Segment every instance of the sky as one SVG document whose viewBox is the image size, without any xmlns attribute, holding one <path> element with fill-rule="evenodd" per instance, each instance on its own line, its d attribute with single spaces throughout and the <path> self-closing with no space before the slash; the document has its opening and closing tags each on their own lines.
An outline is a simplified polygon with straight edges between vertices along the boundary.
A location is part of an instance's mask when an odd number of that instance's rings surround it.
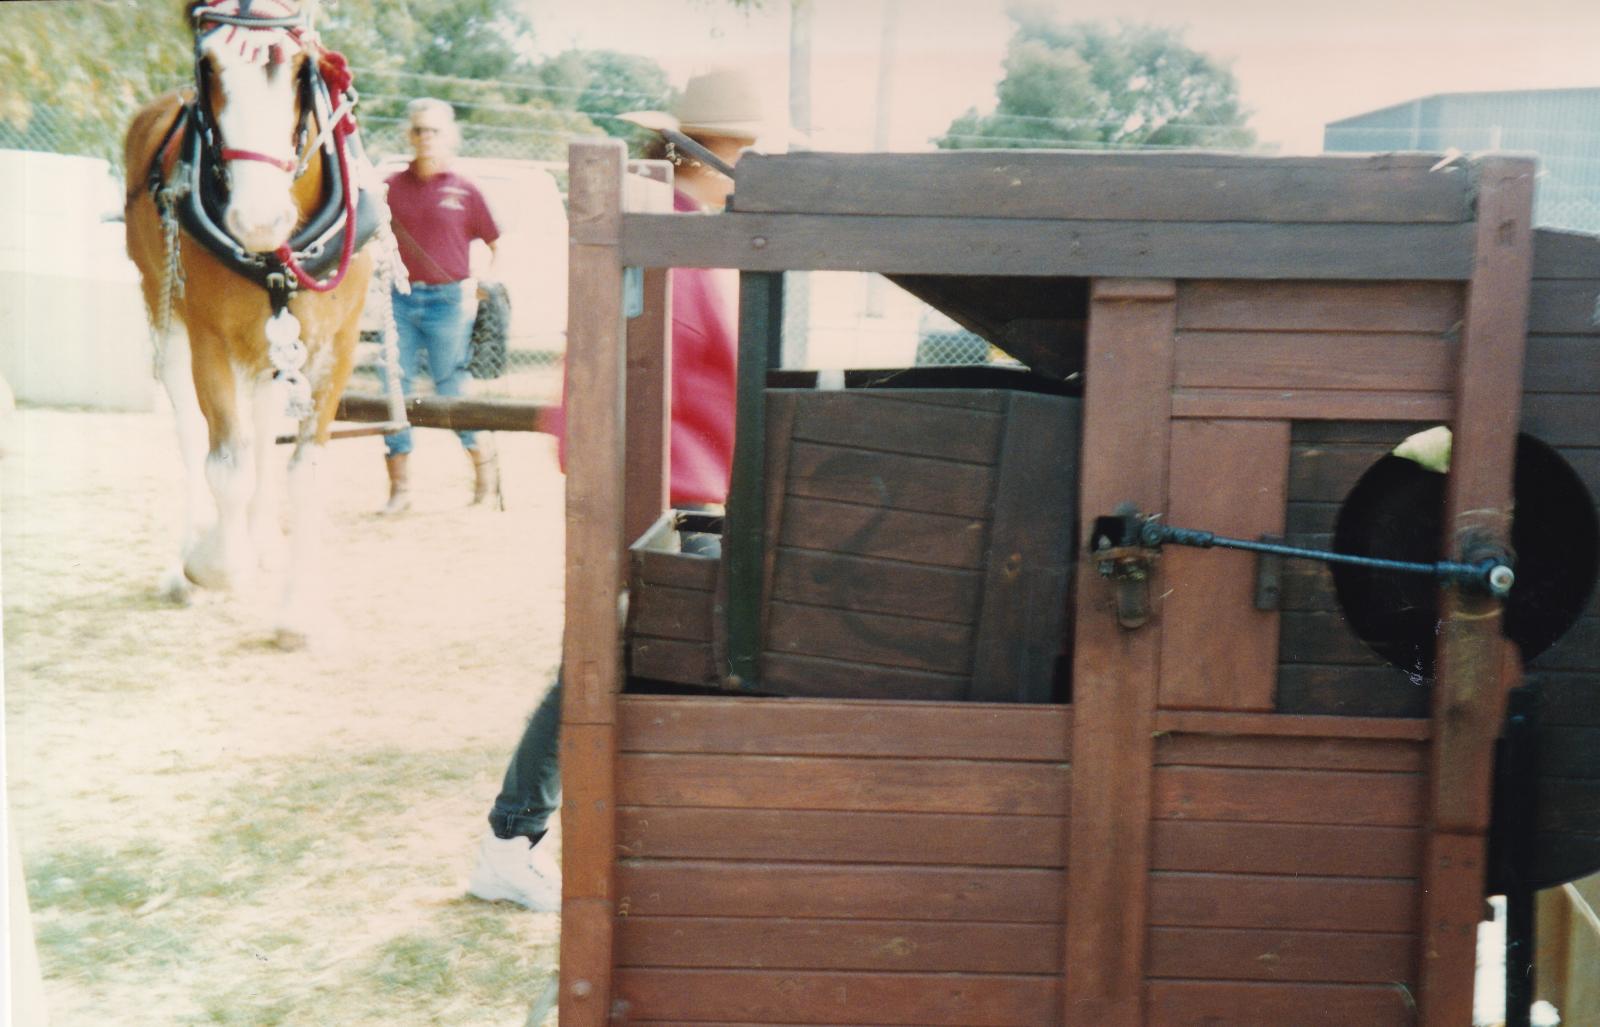
<svg viewBox="0 0 1600 1027">
<path fill-rule="evenodd" d="M 1281 0 L 1058 0 L 1041 4 L 1070 19 L 1117 20 L 1182 28 L 1186 44 L 1230 64 L 1260 142 L 1284 154 L 1320 153 L 1323 127 L 1328 121 L 1439 92 L 1600 86 L 1600 0 L 1345 0 L 1311 3 Z M 992 110 L 1012 23 L 1005 13 L 1012 0 L 810 0 L 812 30 L 811 148 L 831 150 L 922 150 L 966 109 Z M 741 65 L 760 77 L 771 112 L 787 109 L 791 14 L 788 0 L 769 0 L 751 13 L 719 0 L 524 0 L 545 54 L 571 47 L 618 50 L 653 57 L 679 86 L 693 73 L 720 65 Z"/>
</svg>

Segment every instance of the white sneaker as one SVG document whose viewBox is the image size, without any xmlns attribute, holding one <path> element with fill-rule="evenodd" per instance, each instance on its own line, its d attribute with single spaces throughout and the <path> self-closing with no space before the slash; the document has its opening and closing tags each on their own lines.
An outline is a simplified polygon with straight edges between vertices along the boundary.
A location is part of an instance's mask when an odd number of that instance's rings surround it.
<svg viewBox="0 0 1600 1027">
<path fill-rule="evenodd" d="M 486 901 L 511 901 L 537 912 L 559 912 L 561 905 L 561 879 L 559 867 L 544 846 L 530 844 L 525 836 L 502 840 L 489 831 L 481 842 L 477 863 L 468 885 L 467 894 Z"/>
</svg>

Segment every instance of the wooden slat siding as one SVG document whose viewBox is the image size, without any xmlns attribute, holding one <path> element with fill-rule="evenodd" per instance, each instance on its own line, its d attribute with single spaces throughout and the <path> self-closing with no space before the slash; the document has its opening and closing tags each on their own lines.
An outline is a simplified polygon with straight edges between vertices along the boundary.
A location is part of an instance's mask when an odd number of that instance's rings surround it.
<svg viewBox="0 0 1600 1027">
<path fill-rule="evenodd" d="M 1502 633 L 1502 603 L 1461 589 L 1442 589 L 1435 681 L 1431 698 L 1435 731 L 1432 748 L 1429 840 L 1423 875 L 1420 1023 L 1425 1027 L 1464 1023 L 1471 1016 L 1476 923 L 1481 911 L 1485 830 L 1488 824 L 1494 743 L 1503 721 L 1506 692 L 1520 676 L 1520 662 Z M 1454 559 L 1463 540 L 1473 533 L 1505 545 L 1511 528 L 1513 452 L 1522 396 L 1507 384 L 1521 381 L 1526 330 L 1529 326 L 1534 162 L 1527 158 L 1486 157 L 1479 166 L 1474 272 L 1468 287 L 1453 423 L 1452 462 L 1446 485 L 1446 556 Z"/>
<path fill-rule="evenodd" d="M 1596 279 L 1595 268 L 1600 267 L 1600 238 L 1593 234 L 1538 227 L 1533 234 L 1533 274 L 1536 279 L 1560 279 L 1565 278 Z"/>
<path fill-rule="evenodd" d="M 670 421 L 671 374 L 670 361 L 671 302 L 668 269 L 660 268 L 643 271 L 643 313 L 627 321 L 627 411 L 625 421 L 627 460 L 627 499 L 625 517 L 625 538 L 636 539 L 670 504 Z M 636 187 L 628 190 L 629 208 L 660 212 L 672 210 L 672 165 L 664 160 L 630 164 L 630 180 Z M 644 179 L 656 184 L 655 188 L 637 189 Z"/>
<path fill-rule="evenodd" d="M 1060 1023 L 1133 1027 L 1141 1026 L 1148 896 L 1149 811 L 1151 802 L 1152 719 L 1156 704 L 1161 621 L 1130 632 L 1116 626 L 1113 594 L 1083 553 L 1075 567 L 1073 767 L 1068 864 L 1074 906 L 1066 927 L 1066 978 Z M 1166 463 L 1177 288 L 1172 281 L 1095 281 L 1091 287 L 1082 450 L 1095 456 L 1083 464 L 1080 485 L 1080 531 L 1124 501 L 1151 512 L 1166 507 Z M 1159 571 L 1150 593 L 1160 595 Z"/>
<path fill-rule="evenodd" d="M 1525 397 L 1521 423 L 1522 429 L 1554 447 L 1582 447 L 1600 444 L 1600 404 L 1595 395 L 1537 393 Z"/>
<path fill-rule="evenodd" d="M 1285 528 L 1287 534 L 1313 534 L 1332 535 L 1339 512 L 1342 508 L 1342 503 L 1319 501 L 1297 500 L 1289 504 Z"/>
<path fill-rule="evenodd" d="M 1158 927 L 1151 930 L 1150 977 L 1212 980 L 1285 981 L 1343 983 L 1381 983 L 1414 980 L 1416 953 L 1414 936 L 1408 933 L 1384 934 L 1360 933 L 1173 928 Z"/>
<path fill-rule="evenodd" d="M 1600 502 L 1600 446 L 1594 447 L 1572 447 L 1559 449 L 1558 452 L 1575 471 L 1591 494 Z"/>
<path fill-rule="evenodd" d="M 1401 333 L 1440 336 L 1456 327 L 1462 318 L 1462 290 L 1457 284 L 1424 282 L 1377 282 L 1362 274 L 1357 282 L 1263 282 L 1228 280 L 1184 281 L 1178 295 L 1177 327 L 1181 333 L 1204 331 L 1224 332 L 1331 333 L 1345 335 L 1356 333 Z"/>
<path fill-rule="evenodd" d="M 769 613 L 766 643 L 769 652 L 825 658 L 949 674 L 966 675 L 971 669 L 973 634 L 972 626 L 906 617 L 774 602 Z"/>
<path fill-rule="evenodd" d="M 1077 488 L 1080 405 L 1074 400 L 1016 392 L 1011 397 L 994 496 L 982 606 L 973 643 L 970 698 L 979 701 L 1049 702 L 1057 664 L 1068 647 L 1064 634 L 1072 568 L 1069 564 L 1076 514 L 1072 507 Z"/>
<path fill-rule="evenodd" d="M 760 627 L 758 657 L 762 679 L 768 674 L 767 653 L 773 600 L 776 592 L 777 561 L 782 527 L 789 512 L 787 502 L 790 462 L 795 443 L 793 439 L 798 407 L 803 394 L 791 391 L 766 389 L 767 408 L 763 502 L 764 525 L 762 529 L 761 582 L 758 617 Z M 763 690 L 782 692 L 782 685 L 762 683 Z"/>
<path fill-rule="evenodd" d="M 1278 654 L 1278 615 L 1254 608 L 1256 559 L 1238 551 L 1168 546 L 1163 553 L 1162 619 L 1160 703 L 1161 707 L 1230 710 L 1272 710 Z M 1245 539 L 1283 534 L 1289 455 L 1290 424 L 1286 421 L 1183 421 L 1171 426 L 1168 519 L 1172 524 Z"/>
<path fill-rule="evenodd" d="M 777 600 L 872 613 L 914 613 L 926 619 L 964 624 L 975 624 L 982 588 L 980 572 L 817 551 L 779 548 L 776 554 L 772 597 Z"/>
<path fill-rule="evenodd" d="M 888 155 L 830 154 L 753 155 L 740 169 L 739 187 L 731 203 L 736 210 L 903 216 L 935 211 L 951 217 L 1143 218 L 1152 221 L 1451 222 L 1471 220 L 1470 190 L 1464 173 L 1435 174 L 1420 160 L 1395 156 L 1242 161 L 1216 155 L 1077 155 L 1058 153 Z"/>
<path fill-rule="evenodd" d="M 1411 742 L 1427 740 L 1431 734 L 1428 723 L 1419 724 L 1385 718 L 1362 718 L 1315 716 L 1282 717 L 1269 713 L 1227 713 L 1207 711 L 1164 711 L 1156 713 L 1155 724 L 1157 731 L 1164 733 L 1209 734 L 1258 738 L 1353 739 L 1376 739 Z"/>
<path fill-rule="evenodd" d="M 1387 454 L 1407 436 L 1403 434 L 1384 444 L 1374 445 L 1358 444 L 1292 445 L 1289 472 L 1289 499 L 1294 502 L 1305 501 L 1341 504 L 1362 475 L 1378 460 Z"/>
<path fill-rule="evenodd" d="M 1596 834 L 1595 825 L 1600 822 L 1600 778 L 1574 778 L 1542 779 L 1538 786 L 1541 830 L 1556 833 L 1580 834 L 1592 836 Z"/>
<path fill-rule="evenodd" d="M 888 510 L 880 507 L 792 497 L 785 499 L 786 513 L 778 542 L 787 547 L 877 557 L 933 566 L 973 569 L 982 567 L 986 540 L 986 520 L 954 517 L 937 514 Z"/>
<path fill-rule="evenodd" d="M 1567 632 L 1548 649 L 1529 664 L 1529 669 L 1536 671 L 1549 670 L 1600 671 L 1600 617 L 1588 616 L 1577 620 Z"/>
<path fill-rule="evenodd" d="M 1152 274 L 1166 278 L 1213 279 L 1461 281 L 1470 276 L 1471 224 L 1306 224 L 1286 233 L 1281 225 L 1254 223 L 1111 221 L 982 218 L 961 219 L 959 232 L 949 218 L 930 216 L 892 217 L 730 213 L 693 219 L 667 215 L 631 214 L 624 217 L 620 256 L 630 266 L 728 267 L 746 271 L 817 270 L 872 271 L 884 274 L 1007 275 L 1124 278 Z"/>
<path fill-rule="evenodd" d="M 966 698 L 970 690 L 970 675 L 966 672 L 950 674 L 818 657 L 785 654 L 768 651 L 763 656 L 763 688 L 771 693 L 791 697 L 858 699 L 880 699 L 891 696 L 898 701 L 958 701 Z"/>
<path fill-rule="evenodd" d="M 801 919 L 816 918 L 867 920 L 898 919 L 947 922 L 1060 923 L 1063 878 L 1059 870 L 1017 868 L 863 865 L 645 860 L 623 859 L 617 868 L 618 908 L 628 916 L 685 916 Z"/>
<path fill-rule="evenodd" d="M 1325 612 L 1296 611 L 1282 614 L 1281 639 L 1279 659 L 1285 664 L 1348 665 L 1371 667 L 1390 667 L 1388 663 L 1349 629 L 1347 621 L 1341 612 L 1330 610 Z"/>
<path fill-rule="evenodd" d="M 710 644 L 712 634 L 710 594 L 704 591 L 660 586 L 655 586 L 637 591 L 631 598 L 629 609 L 632 638 L 659 638 Z"/>
<path fill-rule="evenodd" d="M 1064 861 L 1062 818 L 967 814 L 900 814 L 869 812 L 742 810 L 624 806 L 619 812 L 619 851 L 623 856 L 651 859 L 688 859 L 1015 867 L 1062 868 Z"/>
<path fill-rule="evenodd" d="M 935 923 L 899 920 L 882 921 L 630 916 L 620 920 L 618 930 L 618 965 L 624 967 L 689 967 L 741 969 L 833 970 L 865 972 L 1052 974 L 1060 969 L 1060 930 L 1049 924 Z"/>
<path fill-rule="evenodd" d="M 623 751 L 721 754 L 906 757 L 932 759 L 1002 760 L 1062 763 L 1071 762 L 1071 707 L 959 703 L 911 704 L 889 701 L 821 700 L 625 695 L 619 700 L 619 737 Z"/>
<path fill-rule="evenodd" d="M 1421 742 L 1399 742 L 1387 739 L 1337 738 L 1258 737 L 1178 733 L 1162 735 L 1157 741 L 1155 756 L 1156 766 L 1221 767 L 1296 770 L 1336 770 L 1419 774 L 1424 770 L 1425 750 Z"/>
<path fill-rule="evenodd" d="M 1154 980 L 1148 988 L 1150 1012 L 1149 1027 L 1211 1027 L 1217 1023 L 1233 1027 L 1349 1027 L 1405 1027 L 1415 1022 L 1415 1001 L 1410 989 L 1400 982 L 1377 985 L 1346 985 L 1311 983 L 1214 982 Z"/>
<path fill-rule="evenodd" d="M 1330 612 L 1339 609 L 1330 571 L 1325 564 L 1308 561 L 1285 561 L 1280 584 L 1280 609 L 1284 612 L 1303 610 Z"/>
<path fill-rule="evenodd" d="M 631 676 L 638 679 L 710 686 L 718 681 L 718 673 L 711 643 L 634 636 L 630 641 L 628 652 L 628 669 Z"/>
<path fill-rule="evenodd" d="M 1164 766 L 1156 768 L 1152 817 L 1162 819 L 1410 827 L 1422 823 L 1424 779 L 1418 774 Z"/>
<path fill-rule="evenodd" d="M 615 141 L 573 143 L 569 151 L 569 227 L 573 236 L 569 263 L 569 348 L 567 362 L 567 411 L 573 422 L 586 427 L 569 439 L 566 491 L 566 595 L 561 759 L 563 786 L 563 921 L 571 938 L 564 943 L 560 971 L 560 1016 L 564 1024 L 597 1026 L 608 1022 L 611 1009 L 615 832 L 615 705 L 625 675 L 617 611 L 625 570 L 625 505 L 623 399 L 625 342 L 621 264 L 616 253 L 626 147 Z"/>
<path fill-rule="evenodd" d="M 1524 377 L 1524 393 L 1582 393 L 1592 395 L 1600 392 L 1600 339 L 1574 335 L 1530 335 Z"/>
<path fill-rule="evenodd" d="M 908 1025 L 912 1027 L 1035 1027 L 1054 1022 L 1060 987 L 1054 978 L 1001 975 L 894 974 L 734 970 L 630 969 L 618 972 L 616 993 L 629 1004 L 631 1021 L 683 1024 L 726 1021 L 753 1024 Z"/>
<path fill-rule="evenodd" d="M 726 808 L 949 813 L 993 813 L 1057 817 L 1063 807 L 1071 775 L 1067 766 L 1036 763 L 822 757 L 633 754 L 622 755 L 619 801 L 633 806 L 689 806 Z"/>
<path fill-rule="evenodd" d="M 1440 393 L 1449 391 L 1453 368 L 1453 346 L 1446 338 L 1423 334 L 1358 334 L 1287 332 L 1187 331 L 1179 332 L 1175 384 L 1188 388 L 1265 388 Z"/>
<path fill-rule="evenodd" d="M 1578 673 L 1545 671 L 1538 675 L 1540 694 L 1539 722 L 1541 726 L 1589 726 L 1593 716 L 1592 700 L 1595 676 L 1593 672 Z"/>
<path fill-rule="evenodd" d="M 953 408 L 943 404 L 910 401 L 885 393 L 859 391 L 810 393 L 799 397 L 794 432 L 794 440 L 991 466 L 996 459 L 1004 421 L 999 410 Z"/>
<path fill-rule="evenodd" d="M 717 559 L 711 556 L 663 551 L 636 550 L 632 554 L 637 582 L 695 590 L 710 593 L 715 589 L 717 574 Z"/>
<path fill-rule="evenodd" d="M 796 442 L 790 453 L 788 488 L 793 495 L 875 505 L 896 509 L 973 517 L 988 517 L 996 470 L 989 466 Z"/>
<path fill-rule="evenodd" d="M 1367 667 L 1283 664 L 1279 669 L 1277 709 L 1283 713 L 1367 717 L 1393 717 L 1420 718 L 1429 716 L 1431 690 L 1427 684 L 1414 682 L 1402 672 L 1390 666 Z"/>
<path fill-rule="evenodd" d="M 1176 389 L 1171 397 L 1173 416 L 1191 418 L 1259 418 L 1273 420 L 1387 421 L 1402 417 L 1439 423 L 1448 419 L 1453 407 L 1447 395 L 1438 393 L 1402 392 L 1377 393 L 1327 390 L 1239 389 Z"/>
<path fill-rule="evenodd" d="M 1152 871 L 1149 923 L 1154 926 L 1235 928 L 1396 933 L 1416 930 L 1419 890 L 1416 880 L 1406 879 L 1254 875 Z"/>
<path fill-rule="evenodd" d="M 1569 280 L 1535 279 L 1531 282 L 1526 328 L 1529 333 L 1548 335 L 1582 335 L 1592 337 L 1600 334 L 1600 327 L 1595 318 L 1596 303 L 1600 301 L 1600 276 L 1595 276 L 1591 268 L 1589 277 Z"/>
<path fill-rule="evenodd" d="M 1151 870 L 1216 873 L 1367 878 L 1413 878 L 1420 867 L 1422 836 L 1421 829 L 1358 826 L 1170 821 L 1155 822 L 1152 829 Z"/>
</svg>

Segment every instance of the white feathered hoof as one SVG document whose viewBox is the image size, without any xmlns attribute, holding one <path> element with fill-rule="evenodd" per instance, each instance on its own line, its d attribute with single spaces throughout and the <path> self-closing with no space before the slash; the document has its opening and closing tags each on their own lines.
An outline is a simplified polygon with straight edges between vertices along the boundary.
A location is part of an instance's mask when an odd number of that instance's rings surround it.
<svg viewBox="0 0 1600 1027">
<path fill-rule="evenodd" d="M 190 606 L 192 599 L 192 585 L 181 564 L 174 564 L 163 573 L 157 585 L 157 594 L 162 600 L 181 607 Z"/>
<path fill-rule="evenodd" d="M 286 652 L 300 652 L 310 647 L 311 639 L 307 632 L 289 627 L 280 627 L 275 631 L 274 642 L 279 650 Z"/>
<path fill-rule="evenodd" d="M 254 561 L 235 547 L 227 547 L 220 542 L 218 533 L 213 532 L 206 535 L 186 553 L 183 565 L 184 576 L 191 582 L 205 589 L 223 591 L 238 589 L 249 585 L 253 576 Z"/>
</svg>

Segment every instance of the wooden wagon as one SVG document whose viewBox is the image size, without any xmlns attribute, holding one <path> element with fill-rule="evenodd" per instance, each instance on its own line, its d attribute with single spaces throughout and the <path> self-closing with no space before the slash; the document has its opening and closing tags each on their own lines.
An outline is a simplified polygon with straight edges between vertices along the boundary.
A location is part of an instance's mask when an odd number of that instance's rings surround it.
<svg viewBox="0 0 1600 1027">
<path fill-rule="evenodd" d="M 561 1019 L 563 1024 L 1470 1024 L 1476 931 L 1487 887 L 1559 881 L 1600 868 L 1600 613 L 1593 598 L 1593 495 L 1600 493 L 1600 239 L 1532 229 L 1533 162 L 1501 155 L 1435 167 L 1435 157 L 1263 159 L 1207 155 L 992 154 L 747 157 L 727 213 L 702 217 L 626 211 L 622 147 L 594 142 L 572 150 L 564 839 Z M 1324 564 L 1093 538 L 1120 509 L 1247 540 L 1270 536 L 1326 549 L 1351 489 L 1407 435 L 1441 423 L 1454 429 L 1440 558 L 1464 561 L 1508 550 L 1517 429 L 1542 440 L 1582 484 L 1565 562 L 1591 575 L 1568 628 L 1525 667 L 1501 630 L 1501 601 L 1466 586 L 1440 590 L 1435 665 L 1427 675 L 1395 668 L 1354 632 Z M 723 525 L 663 517 L 665 267 L 728 267 L 741 271 L 740 396 L 733 491 Z M 881 271 L 1018 358 L 1028 370 L 779 373 L 784 270 Z M 721 531 L 721 558 L 681 553 L 673 540 L 684 530 Z M 1508 693 L 1532 699 L 1506 733 Z"/>
</svg>

